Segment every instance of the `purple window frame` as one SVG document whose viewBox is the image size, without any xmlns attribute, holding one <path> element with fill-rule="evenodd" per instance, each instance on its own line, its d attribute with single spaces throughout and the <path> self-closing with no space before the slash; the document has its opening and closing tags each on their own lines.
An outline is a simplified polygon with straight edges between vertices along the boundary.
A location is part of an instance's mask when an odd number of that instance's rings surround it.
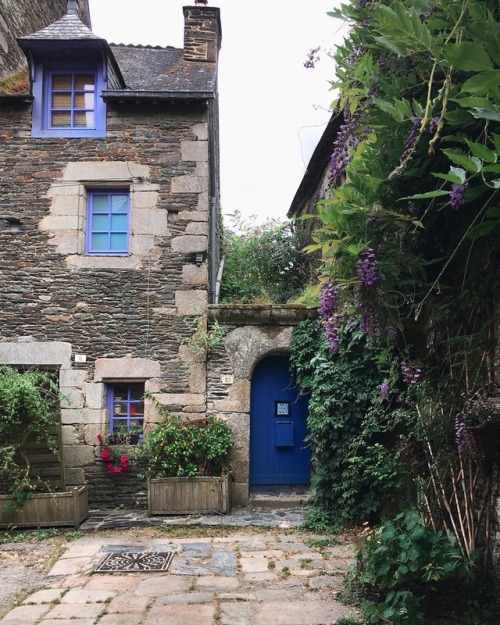
<svg viewBox="0 0 500 625">
<path fill-rule="evenodd" d="M 144 427 L 144 412 L 135 414 L 132 411 L 133 406 L 142 405 L 143 412 L 144 410 L 144 383 L 138 382 L 129 383 L 127 382 L 118 382 L 108 384 L 107 389 L 107 405 L 109 416 L 109 432 L 115 432 L 115 428 L 119 425 L 126 425 L 126 430 L 129 431 L 131 427 L 131 421 L 141 421 Z M 116 394 L 118 387 L 122 387 L 127 388 L 126 397 L 117 399 Z M 141 399 L 130 399 L 134 389 L 140 391 Z M 115 414 L 115 406 L 120 406 L 121 411 L 118 417 Z"/>
<path fill-rule="evenodd" d="M 127 189 L 89 189 L 87 192 L 87 219 L 85 255 L 127 256 L 129 252 L 130 216 L 130 191 Z M 127 196 L 126 211 L 112 212 L 112 198 L 118 196 Z M 105 248 L 97 249 L 93 249 L 93 235 L 106 234 L 108 242 Z M 106 197 L 108 201 L 108 213 L 98 212 L 94 209 L 96 197 Z M 120 249 L 112 249 L 111 240 L 112 235 L 125 235 L 126 239 L 126 246 Z M 126 216 L 126 227 L 118 229 L 113 227 L 113 216 Z M 107 216 L 107 224 L 106 228 L 97 228 L 95 225 L 95 217 L 103 217 Z"/>
<path fill-rule="evenodd" d="M 70 138 L 106 138 L 106 105 L 101 96 L 102 91 L 106 89 L 107 85 L 104 76 L 103 68 L 99 62 L 91 66 L 74 67 L 67 64 L 57 64 L 45 65 L 39 62 L 34 68 L 32 126 L 32 137 L 39 138 L 53 137 Z M 58 74 L 90 74 L 95 76 L 94 111 L 94 128 L 74 127 L 51 127 L 50 123 L 52 84 L 52 77 Z"/>
</svg>

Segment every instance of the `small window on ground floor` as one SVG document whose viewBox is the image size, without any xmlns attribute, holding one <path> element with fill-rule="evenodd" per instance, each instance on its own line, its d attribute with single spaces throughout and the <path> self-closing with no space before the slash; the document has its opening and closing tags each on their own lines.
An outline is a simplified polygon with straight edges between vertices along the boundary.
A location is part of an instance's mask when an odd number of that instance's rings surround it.
<svg viewBox="0 0 500 625">
<path fill-rule="evenodd" d="M 145 390 L 144 383 L 114 383 L 108 385 L 108 407 L 110 418 L 109 428 L 110 432 L 117 433 L 133 432 L 134 433 L 142 433 L 144 422 L 144 394 Z"/>
</svg>

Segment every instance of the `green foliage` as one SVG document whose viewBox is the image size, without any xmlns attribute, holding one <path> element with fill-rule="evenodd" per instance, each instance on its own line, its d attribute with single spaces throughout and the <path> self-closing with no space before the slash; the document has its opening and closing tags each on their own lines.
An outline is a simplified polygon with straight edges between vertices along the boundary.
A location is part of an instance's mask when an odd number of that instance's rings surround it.
<svg viewBox="0 0 500 625">
<path fill-rule="evenodd" d="M 309 279 L 311 271 L 310 260 L 302 250 L 305 244 L 301 234 L 290 222 L 280 223 L 274 220 L 268 220 L 265 224 L 257 226 L 246 223 L 237 214 L 234 219 L 233 229 L 224 228 L 223 252 L 225 256 L 225 263 L 220 295 L 222 303 L 285 303 L 291 299 L 298 296 Z"/>
<path fill-rule="evenodd" d="M 197 320 L 194 321 L 192 329 L 194 333 L 188 338 L 180 337 L 181 344 L 186 344 L 190 346 L 195 353 L 204 355 L 222 345 L 222 341 L 227 332 L 227 328 L 220 325 L 216 320 L 208 330 L 206 326 L 206 319 L 200 316 Z"/>
<path fill-rule="evenodd" d="M 315 493 L 313 497 L 313 509 L 309 517 L 308 527 L 325 531 L 328 527 L 362 523 L 368 519 L 377 519 L 383 504 L 397 496 L 401 477 L 394 454 L 384 446 L 382 429 L 373 418 L 377 410 L 383 410 L 379 394 L 379 385 L 387 375 L 387 355 L 368 343 L 364 334 L 355 329 L 344 328 L 339 352 L 333 355 L 316 322 L 306 321 L 297 326 L 292 343 L 292 359 L 302 391 L 310 393 L 308 426 L 313 460 Z"/>
<path fill-rule="evenodd" d="M 369 532 L 362 543 L 357 555 L 357 582 L 373 591 L 382 593 L 384 597 L 380 602 L 370 602 L 364 606 L 364 611 L 372 623 L 377 623 L 381 618 L 395 625 L 415 625 L 421 621 L 423 616 L 418 595 L 424 595 L 428 586 L 445 579 L 466 580 L 470 575 L 470 564 L 462 555 L 454 537 L 440 532 L 435 532 L 424 526 L 417 511 L 408 509 Z"/>
<path fill-rule="evenodd" d="M 17 530 L 15 526 L 14 526 L 4 531 L 0 531 L 0 545 L 11 543 L 38 543 L 59 536 L 61 531 L 53 528 L 22 531 Z M 64 534 L 65 538 L 69 541 L 82 536 L 82 532 L 73 532 L 69 531 Z M 72 534 L 79 534 L 79 536 L 72 536 Z"/>
<path fill-rule="evenodd" d="M 441 364 L 438 374 L 464 378 L 470 396 L 488 380 L 492 365 L 483 354 L 491 350 L 491 334 L 483 323 L 500 291 L 498 255 L 499 232 L 500 144 L 500 56 L 499 52 L 500 12 L 497 0 L 440 1 L 384 0 L 377 2 L 349 1 L 332 14 L 351 23 L 350 35 L 335 53 L 339 97 L 334 107 L 346 117 L 344 135 L 340 135 L 332 155 L 333 182 L 328 197 L 317 206 L 321 224 L 309 249 L 322 251 L 324 263 L 321 279 L 340 286 L 340 312 L 345 318 L 368 309 L 376 324 L 375 333 L 380 341 L 406 350 L 413 319 L 433 327 L 427 365 Z M 378 279 L 370 286 L 362 285 L 357 264 L 362 253 L 372 249 L 377 265 Z M 458 339 L 451 350 L 448 341 Z M 340 165 L 348 160 L 347 170 Z"/>
<path fill-rule="evenodd" d="M 216 418 L 208 420 L 208 424 L 183 422 L 180 417 L 172 415 L 150 394 L 145 395 L 154 402 L 162 417 L 161 421 L 152 431 L 147 434 L 143 443 L 140 447 L 140 455 L 146 459 L 147 465 L 146 473 L 149 478 L 172 477 L 212 476 L 220 476 L 226 474 L 229 469 L 229 455 L 233 442 L 231 430 L 225 421 Z"/>
<path fill-rule="evenodd" d="M 10 367 L 0 367 L 0 481 L 7 487 L 7 492 L 13 496 L 19 505 L 23 504 L 29 492 L 46 487 L 41 479 L 30 474 L 30 464 L 28 450 L 30 443 L 36 442 L 47 446 L 54 454 L 58 455 L 56 420 L 56 412 L 59 406 L 59 391 L 53 375 L 48 372 L 38 371 L 20 372 Z"/>
</svg>

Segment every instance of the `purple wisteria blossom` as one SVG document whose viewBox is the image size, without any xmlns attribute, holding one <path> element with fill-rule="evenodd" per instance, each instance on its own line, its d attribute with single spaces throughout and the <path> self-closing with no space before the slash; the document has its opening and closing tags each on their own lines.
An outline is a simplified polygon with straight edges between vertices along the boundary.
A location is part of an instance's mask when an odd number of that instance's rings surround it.
<svg viewBox="0 0 500 625">
<path fill-rule="evenodd" d="M 362 110 L 358 108 L 352 115 L 349 111 L 349 104 L 344 110 L 344 122 L 340 127 L 339 131 L 333 145 L 333 150 L 330 159 L 329 167 L 330 179 L 333 186 L 339 186 L 342 182 L 344 178 L 346 169 L 358 144 L 369 136 L 371 129 L 365 122 L 365 116 Z"/>
<path fill-rule="evenodd" d="M 311 49 L 307 55 L 306 60 L 304 63 L 304 67 L 308 69 L 310 69 L 315 68 L 315 64 L 320 60 L 319 51 L 320 50 L 320 46 L 316 47 L 318 48 Z"/>
<path fill-rule="evenodd" d="M 421 369 L 417 368 L 411 368 L 408 364 L 403 362 L 401 365 L 401 370 L 403 377 L 404 381 L 408 384 L 416 384 L 420 378 L 422 373 Z"/>
<path fill-rule="evenodd" d="M 363 286 L 372 286 L 378 279 L 378 265 L 376 259 L 374 250 L 370 248 L 362 252 L 356 264 L 358 276 Z"/>
<path fill-rule="evenodd" d="M 336 313 L 339 302 L 339 288 L 329 283 L 325 283 L 321 290 L 319 298 L 320 301 L 319 314 L 324 320 Z"/>
<path fill-rule="evenodd" d="M 387 379 L 386 379 L 381 383 L 380 388 L 380 396 L 385 399 L 388 395 L 390 387 Z"/>
<path fill-rule="evenodd" d="M 336 314 L 328 319 L 325 325 L 325 335 L 327 340 L 330 345 L 330 348 L 333 353 L 337 352 L 340 346 L 341 334 L 341 322 L 342 316 Z"/>
<path fill-rule="evenodd" d="M 450 202 L 452 209 L 456 210 L 460 207 L 464 200 L 465 196 L 465 192 L 468 186 L 467 182 L 461 183 L 463 184 L 452 183 L 451 187 L 452 189 L 450 195 Z"/>
<path fill-rule="evenodd" d="M 436 132 L 438 128 L 441 118 L 438 116 L 433 116 L 430 121 L 428 130 L 430 135 L 434 135 Z"/>
<path fill-rule="evenodd" d="M 411 154 L 414 148 L 422 121 L 420 117 L 415 117 L 412 118 L 413 125 L 407 138 L 405 144 L 401 158 L 401 162 L 404 162 Z"/>
</svg>

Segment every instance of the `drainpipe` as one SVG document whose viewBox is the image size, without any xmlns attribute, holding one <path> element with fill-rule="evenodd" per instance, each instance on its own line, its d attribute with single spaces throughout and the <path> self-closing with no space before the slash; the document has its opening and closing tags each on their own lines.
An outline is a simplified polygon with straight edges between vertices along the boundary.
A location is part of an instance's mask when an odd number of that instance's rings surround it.
<svg viewBox="0 0 500 625">
<path fill-rule="evenodd" d="M 218 197 L 219 189 L 219 178 L 217 170 L 218 164 L 218 151 L 216 148 L 216 144 L 218 125 L 218 112 L 216 95 L 208 100 L 208 129 L 209 151 L 209 178 L 210 200 L 210 222 L 209 245 L 210 252 L 209 273 L 209 300 L 211 304 L 217 303 L 216 288 L 218 267 L 219 253 L 218 241 L 219 225 Z"/>
</svg>

